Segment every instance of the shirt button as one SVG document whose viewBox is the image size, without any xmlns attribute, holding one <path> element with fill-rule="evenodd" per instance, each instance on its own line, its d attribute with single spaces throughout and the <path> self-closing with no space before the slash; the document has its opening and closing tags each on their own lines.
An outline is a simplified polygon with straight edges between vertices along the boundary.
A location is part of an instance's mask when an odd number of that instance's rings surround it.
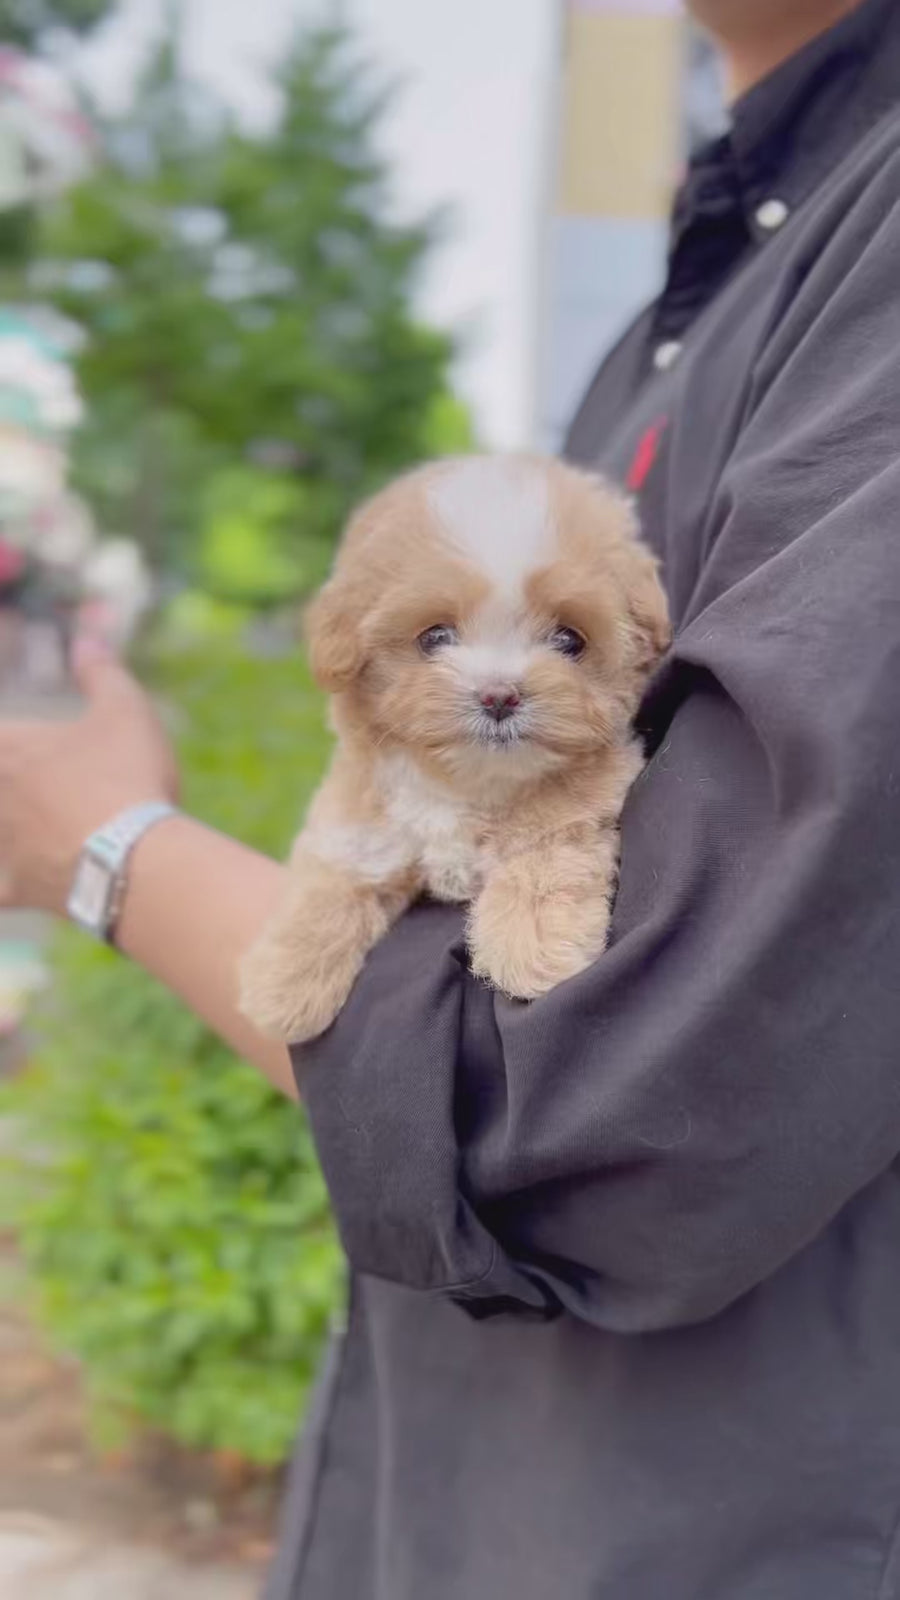
<svg viewBox="0 0 900 1600">
<path fill-rule="evenodd" d="M 756 210 L 755 217 L 758 225 L 767 232 L 777 231 L 785 222 L 790 214 L 788 205 L 782 200 L 777 198 L 771 198 L 760 205 Z"/>
<path fill-rule="evenodd" d="M 679 341 L 672 340 L 663 342 L 655 349 L 653 357 L 653 364 L 656 370 L 662 372 L 669 370 L 679 358 L 683 344 Z"/>
</svg>

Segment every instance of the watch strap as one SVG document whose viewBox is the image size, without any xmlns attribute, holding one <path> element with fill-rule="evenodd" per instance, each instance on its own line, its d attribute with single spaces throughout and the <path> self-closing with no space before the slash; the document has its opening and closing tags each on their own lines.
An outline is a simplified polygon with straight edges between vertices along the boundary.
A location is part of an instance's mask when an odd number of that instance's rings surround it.
<svg viewBox="0 0 900 1600">
<path fill-rule="evenodd" d="M 138 804 L 120 813 L 90 835 L 82 847 L 67 904 L 67 914 L 73 922 L 99 939 L 112 943 L 124 894 L 128 858 L 139 840 L 157 823 L 177 814 L 177 807 L 166 801 L 155 800 Z M 87 870 L 106 874 L 109 886 L 108 893 L 103 897 L 102 909 L 88 911 L 80 886 Z"/>
</svg>

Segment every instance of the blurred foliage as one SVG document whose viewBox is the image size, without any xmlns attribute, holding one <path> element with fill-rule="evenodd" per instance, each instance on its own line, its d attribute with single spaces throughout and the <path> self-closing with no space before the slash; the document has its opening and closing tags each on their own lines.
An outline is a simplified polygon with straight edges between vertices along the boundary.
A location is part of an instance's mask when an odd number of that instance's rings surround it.
<svg viewBox="0 0 900 1600">
<path fill-rule="evenodd" d="M 229 592 L 246 580 L 248 601 L 306 583 L 324 564 L 309 553 L 315 543 L 327 551 L 351 505 L 403 466 L 430 453 L 442 431 L 468 438 L 466 419 L 446 390 L 451 340 L 418 322 L 409 309 L 415 280 L 436 232 L 435 219 L 405 225 L 392 221 L 386 169 L 375 153 L 375 131 L 384 103 L 342 33 L 317 31 L 303 35 L 278 77 L 282 109 L 272 128 L 256 137 L 238 128 L 221 106 L 182 80 L 173 43 L 165 44 L 147 70 L 128 118 L 105 127 L 106 163 L 43 216 L 27 286 L 79 325 L 87 336 L 76 363 L 89 414 L 74 451 L 75 480 L 108 529 L 137 537 L 155 564 L 210 579 L 210 551 Z M 211 505 L 224 507 L 235 466 L 257 475 L 241 479 L 240 509 L 222 511 L 225 528 L 210 529 Z M 257 510 L 261 573 L 254 572 L 247 553 Z M 267 495 L 261 485 L 264 474 L 279 486 Z"/>
<path fill-rule="evenodd" d="M 306 533 L 306 512 L 316 489 L 303 480 L 273 474 L 248 465 L 228 466 L 212 477 L 202 496 L 197 573 L 203 587 L 213 598 L 263 607 L 283 603 L 315 586 L 325 578 L 329 549 L 327 542 Z M 283 537 L 286 526 L 299 530 L 289 542 Z"/>
<path fill-rule="evenodd" d="M 115 1442 L 135 1426 L 150 1425 L 196 1447 L 234 1451 L 257 1463 L 279 1462 L 287 1453 L 330 1315 L 340 1301 L 341 1268 L 324 1189 L 302 1112 L 270 1089 L 258 1073 L 236 1059 L 193 1016 L 142 972 L 68 929 L 54 943 L 54 989 L 40 1018 L 37 1063 L 4 1092 L 4 1110 L 21 1121 L 9 1201 L 34 1289 L 37 1313 L 58 1345 L 79 1357 L 102 1435 Z M 201 653 L 169 652 L 158 658 L 153 679 L 175 711 L 185 780 L 185 803 L 196 815 L 269 851 L 283 853 L 327 755 L 321 706 L 298 655 L 267 661 L 249 659 L 234 642 L 206 643 Z"/>
<path fill-rule="evenodd" d="M 0 44 L 33 50 L 46 35 L 60 29 L 81 33 L 91 28 L 115 9 L 113 0 L 0 0 Z"/>
<path fill-rule="evenodd" d="M 478 448 L 470 411 L 467 406 L 450 392 L 443 392 L 436 396 L 424 420 L 425 457 L 432 457 L 468 454 Z"/>
<path fill-rule="evenodd" d="M 197 588 L 184 588 L 170 600 L 165 609 L 165 635 L 169 646 L 174 648 L 195 647 L 206 642 L 218 644 L 228 641 L 235 642 L 243 637 L 253 616 L 252 608 L 212 596 L 205 590 Z"/>
<path fill-rule="evenodd" d="M 215 472 L 200 494 L 199 541 L 195 570 L 198 581 L 211 597 L 238 605 L 264 608 L 284 604 L 318 586 L 325 578 L 331 555 L 331 543 L 309 528 L 316 528 L 317 501 L 323 498 L 323 485 L 238 463 Z M 421 453 L 429 457 L 465 453 L 475 448 L 469 410 L 450 393 L 439 394 L 425 415 L 420 434 Z M 283 535 L 286 528 L 294 529 L 289 540 Z M 335 505 L 335 515 L 344 509 Z"/>
<path fill-rule="evenodd" d="M 74 478 L 107 529 L 137 536 L 154 563 L 184 580 L 148 660 L 152 680 L 174 713 L 190 811 L 269 853 L 283 854 L 327 755 L 321 705 L 298 654 L 248 658 L 242 640 L 253 610 L 284 607 L 322 578 L 336 534 L 351 505 L 413 460 L 473 448 L 469 415 L 447 388 L 451 341 L 418 323 L 409 308 L 417 273 L 437 230 L 433 219 L 409 226 L 392 221 L 386 172 L 373 150 L 382 103 L 343 35 L 319 31 L 303 37 L 280 74 L 281 114 L 269 132 L 252 137 L 182 79 L 171 42 L 153 59 L 127 118 L 104 128 L 105 166 L 34 220 L 36 246 L 26 273 L 7 262 L 7 294 L 46 301 L 84 330 L 76 365 L 89 413 L 75 445 Z M 266 1464 L 286 1455 L 329 1317 L 340 1298 L 340 1257 L 303 1112 L 283 1100 L 146 975 L 66 929 L 52 946 L 53 986 L 40 1015 L 37 1061 L 2 1096 L 22 1135 L 8 1162 L 11 1206 L 41 1318 L 60 1347 L 78 1356 L 105 1435 L 155 1426 L 196 1447 L 227 1450 Z M 2 7 L 0 15 L 45 16 L 64 7 Z M 105 7 L 69 6 L 72 22 Z"/>
</svg>

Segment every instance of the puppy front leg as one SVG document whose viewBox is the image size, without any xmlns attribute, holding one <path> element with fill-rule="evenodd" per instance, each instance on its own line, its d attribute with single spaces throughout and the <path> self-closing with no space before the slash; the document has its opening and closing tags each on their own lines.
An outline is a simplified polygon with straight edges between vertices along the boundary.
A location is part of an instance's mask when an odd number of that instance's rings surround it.
<svg viewBox="0 0 900 1600">
<path fill-rule="evenodd" d="M 300 836 L 290 863 L 288 886 L 283 900 L 240 965 L 240 1006 L 244 1014 L 265 1035 L 292 1043 L 307 1041 L 326 1031 L 341 1010 L 369 951 L 415 898 L 420 888 L 412 873 L 399 874 L 392 880 L 370 883 L 346 867 L 319 857 Z"/>
<path fill-rule="evenodd" d="M 557 838 L 543 839 L 498 861 L 489 872 L 470 914 L 468 939 L 473 971 L 509 996 L 525 1000 L 534 999 L 593 964 L 605 948 L 618 856 L 618 832 L 615 828 L 585 829 Z"/>
</svg>

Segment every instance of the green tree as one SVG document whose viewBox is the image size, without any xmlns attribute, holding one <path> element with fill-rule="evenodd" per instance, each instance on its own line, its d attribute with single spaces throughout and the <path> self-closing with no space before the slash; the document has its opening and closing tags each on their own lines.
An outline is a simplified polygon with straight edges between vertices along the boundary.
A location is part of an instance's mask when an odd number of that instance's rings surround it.
<svg viewBox="0 0 900 1600">
<path fill-rule="evenodd" d="M 30 50 L 38 46 L 44 37 L 56 29 L 79 33 L 89 30 L 113 9 L 112 0 L 0 0 L 0 43 Z"/>
<path fill-rule="evenodd" d="M 106 129 L 107 162 L 85 183 L 65 196 L 44 220 L 30 283 L 84 328 L 87 338 L 77 364 L 90 419 L 75 447 L 75 476 L 108 525 L 137 535 L 157 562 L 196 569 L 199 534 L 216 474 L 239 467 L 291 480 L 298 492 L 283 496 L 283 525 L 268 522 L 265 539 L 327 548 L 351 504 L 386 477 L 431 450 L 437 410 L 445 415 L 451 340 L 419 323 L 409 309 L 415 279 L 435 231 L 433 220 L 403 225 L 390 221 L 387 173 L 374 151 L 374 131 L 383 104 L 342 34 L 318 31 L 302 37 L 280 76 L 282 112 L 266 135 L 250 136 L 181 79 L 171 44 L 153 62 L 129 118 Z M 318 576 L 322 560 L 294 563 L 301 588 L 303 572 Z M 276 558 L 266 566 L 284 577 L 288 567 Z"/>
</svg>

